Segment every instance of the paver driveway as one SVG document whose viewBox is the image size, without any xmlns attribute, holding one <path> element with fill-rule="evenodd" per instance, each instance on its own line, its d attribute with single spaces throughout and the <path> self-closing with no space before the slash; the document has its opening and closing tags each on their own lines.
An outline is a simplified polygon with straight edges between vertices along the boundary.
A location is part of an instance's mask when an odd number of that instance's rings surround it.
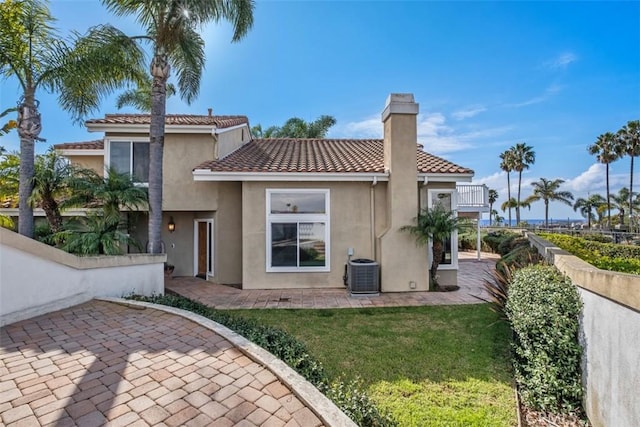
<svg viewBox="0 0 640 427">
<path fill-rule="evenodd" d="M 103 301 L 92 301 L 81 305 L 3 327 L 0 331 L 0 409 L 2 423 L 8 426 L 26 425 L 85 426 L 109 425 L 116 426 L 174 425 L 241 426 L 321 426 L 319 419 L 268 370 L 248 358 L 226 340 L 210 330 L 181 317 L 153 309 L 138 309 Z"/>
</svg>

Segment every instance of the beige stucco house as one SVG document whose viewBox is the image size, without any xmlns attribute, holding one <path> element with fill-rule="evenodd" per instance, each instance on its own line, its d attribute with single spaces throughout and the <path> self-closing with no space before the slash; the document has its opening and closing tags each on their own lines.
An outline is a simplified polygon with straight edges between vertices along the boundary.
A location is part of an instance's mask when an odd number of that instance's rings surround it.
<svg viewBox="0 0 640 427">
<path fill-rule="evenodd" d="M 457 212 L 480 212 L 486 210 L 486 187 L 469 185 L 462 193 L 456 184 L 472 181 L 473 171 L 427 153 L 418 145 L 416 120 L 418 105 L 411 94 L 392 94 L 388 98 L 381 117 L 384 127 L 384 139 L 252 139 L 247 118 L 243 116 L 185 115 L 167 115 L 165 131 L 163 206 L 163 240 L 169 262 L 175 265 L 175 275 L 196 275 L 218 283 L 241 284 L 244 289 L 299 288 L 324 288 L 341 287 L 348 257 L 373 259 L 379 264 L 380 290 L 386 292 L 426 290 L 428 286 L 428 252 L 426 248 L 417 248 L 413 238 L 399 229 L 413 220 L 420 208 L 440 203 Z M 124 114 L 86 121 L 88 130 L 104 133 L 104 137 L 96 141 L 55 145 L 56 149 L 73 162 L 102 171 L 109 166 L 130 173 L 144 183 L 148 173 L 149 116 Z M 447 252 L 439 270 L 441 284 L 454 284 L 457 276 L 457 238 L 454 234 L 447 245 Z M 146 217 L 132 216 L 128 230 L 144 243 L 146 239 Z M 459 194 L 474 202 L 460 205 Z"/>
</svg>

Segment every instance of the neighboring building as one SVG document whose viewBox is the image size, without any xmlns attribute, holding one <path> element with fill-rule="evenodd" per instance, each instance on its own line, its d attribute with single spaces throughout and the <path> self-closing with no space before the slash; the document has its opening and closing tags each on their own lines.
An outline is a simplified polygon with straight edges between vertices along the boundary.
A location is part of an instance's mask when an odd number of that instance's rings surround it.
<svg viewBox="0 0 640 427">
<path fill-rule="evenodd" d="M 456 183 L 472 181 L 473 171 L 427 153 L 417 143 L 416 120 L 418 105 L 410 94 L 391 94 L 382 115 L 384 140 L 326 139 L 251 139 L 248 121 L 244 116 L 167 115 L 164 146 L 163 239 L 169 262 L 175 265 L 175 275 L 197 275 L 219 283 L 240 284 L 246 289 L 295 288 L 327 288 L 343 286 L 344 266 L 351 251 L 354 258 L 369 258 L 379 262 L 382 292 L 426 290 L 428 286 L 428 250 L 416 247 L 414 237 L 398 230 L 404 225 L 411 224 L 420 209 L 438 203 L 466 214 L 487 211 L 486 186 L 467 186 L 461 195 L 472 202 L 460 209 Z M 86 121 L 87 129 L 106 134 L 102 140 L 83 143 L 60 144 L 54 147 L 73 162 L 102 171 L 109 167 L 128 172 L 144 183 L 148 176 L 149 115 L 124 114 Z M 441 284 L 455 284 L 457 274 L 457 238 L 455 234 L 449 242 L 445 261 L 439 268 Z M 132 219 L 129 230 L 143 242 L 147 239 L 146 218 Z"/>
</svg>

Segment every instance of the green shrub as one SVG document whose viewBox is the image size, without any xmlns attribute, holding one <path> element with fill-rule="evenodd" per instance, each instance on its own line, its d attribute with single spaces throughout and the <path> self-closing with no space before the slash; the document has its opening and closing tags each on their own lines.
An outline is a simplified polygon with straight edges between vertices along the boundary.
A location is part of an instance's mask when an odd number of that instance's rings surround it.
<svg viewBox="0 0 640 427">
<path fill-rule="evenodd" d="M 565 235 L 545 233 L 541 233 L 540 237 L 554 244 L 600 269 L 635 274 L 640 274 L 640 247 L 636 246 L 596 242 L 577 237 Z"/>
<path fill-rule="evenodd" d="M 459 232 L 458 237 L 458 246 L 459 250 L 465 250 L 469 251 L 473 250 L 477 250 L 477 230 L 474 228 L 470 228 L 463 231 Z M 485 236 L 487 235 L 486 231 L 481 231 L 481 251 L 488 252 L 493 252 L 492 248 L 484 241 Z"/>
<path fill-rule="evenodd" d="M 341 381 L 331 381 L 320 362 L 310 355 L 303 343 L 281 329 L 260 324 L 255 321 L 238 316 L 223 313 L 201 303 L 180 296 L 166 295 L 158 295 L 150 297 L 134 295 L 129 299 L 149 302 L 178 308 L 193 312 L 223 325 L 241 335 L 270 352 L 283 361 L 316 387 L 330 399 L 361 427 L 394 427 L 396 423 L 380 411 L 363 391 L 359 389 L 359 384 L 355 382 L 345 383 Z"/>
<path fill-rule="evenodd" d="M 505 240 L 509 240 L 514 238 L 519 235 L 510 231 L 502 230 L 490 232 L 482 238 L 483 242 L 490 248 L 492 252 L 496 253 L 500 253 L 499 248 L 500 244 Z"/>
<path fill-rule="evenodd" d="M 508 268 L 512 270 L 525 267 L 532 264 L 536 264 L 542 261 L 542 256 L 538 253 L 537 249 L 530 246 L 527 241 L 526 245 L 518 238 L 518 244 L 509 252 L 503 255 L 500 260 L 497 261 L 496 266 L 496 270 L 497 270 L 504 274 Z"/>
<path fill-rule="evenodd" d="M 603 234 L 595 233 L 591 233 L 587 234 L 583 234 L 581 237 L 586 240 L 597 241 L 595 242 L 606 243 L 612 243 L 613 241 L 611 237 Z"/>
<path fill-rule="evenodd" d="M 516 271 L 509 289 L 506 312 L 514 332 L 514 364 L 515 376 L 523 402 L 534 410 L 556 413 L 581 413 L 582 388 L 580 363 L 582 350 L 578 340 L 579 317 L 581 309 L 581 302 L 576 288 L 568 278 L 564 277 L 552 266 L 535 265 Z"/>
</svg>

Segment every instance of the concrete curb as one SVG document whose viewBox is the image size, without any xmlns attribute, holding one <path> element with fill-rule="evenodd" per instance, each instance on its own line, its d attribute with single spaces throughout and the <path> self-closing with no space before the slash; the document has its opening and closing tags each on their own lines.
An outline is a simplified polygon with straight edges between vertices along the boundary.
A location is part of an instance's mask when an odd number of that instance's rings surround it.
<svg viewBox="0 0 640 427">
<path fill-rule="evenodd" d="M 144 308 L 154 309 L 183 317 L 215 332 L 230 342 L 248 357 L 267 368 L 283 383 L 328 427 L 358 427 L 355 423 L 348 417 L 330 400 L 305 379 L 282 361 L 269 352 L 226 327 L 204 317 L 188 311 L 168 306 L 137 301 L 127 300 L 122 298 L 104 297 L 96 300 L 114 303 L 137 309 Z"/>
</svg>

